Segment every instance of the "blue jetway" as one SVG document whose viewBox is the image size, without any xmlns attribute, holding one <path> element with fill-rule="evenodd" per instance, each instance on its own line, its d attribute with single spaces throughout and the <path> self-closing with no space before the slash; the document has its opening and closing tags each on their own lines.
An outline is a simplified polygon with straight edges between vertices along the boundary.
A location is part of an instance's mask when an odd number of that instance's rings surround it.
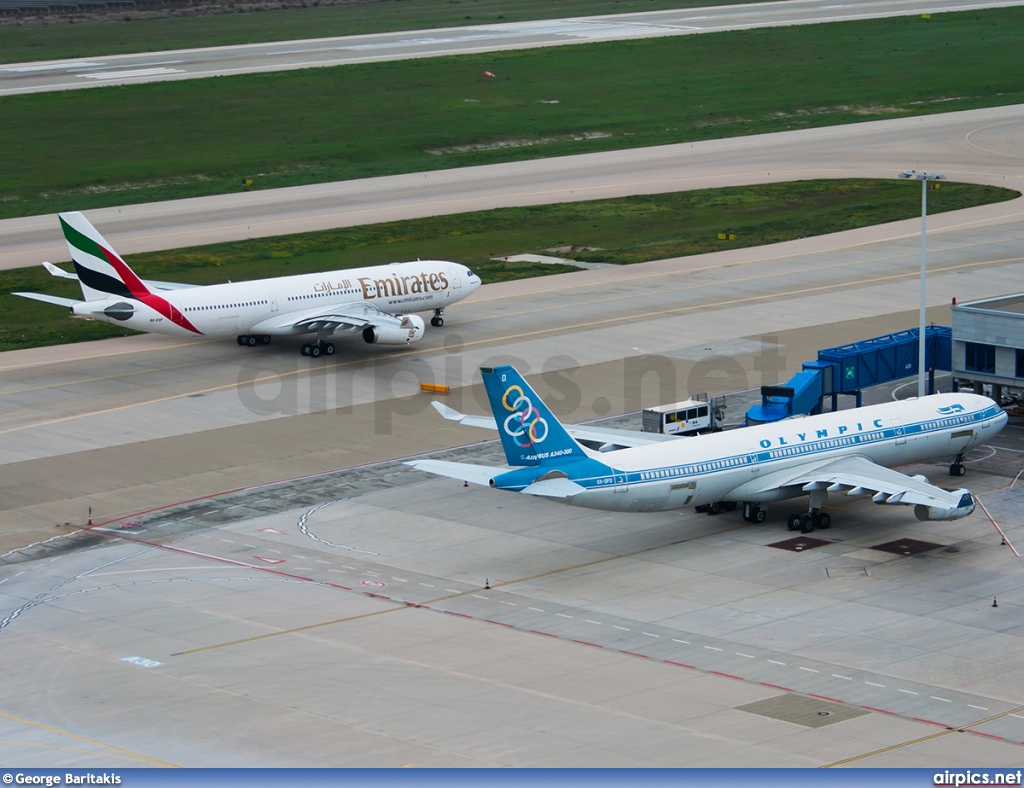
<svg viewBox="0 0 1024 788">
<path fill-rule="evenodd" d="M 832 410 L 837 410 L 839 394 L 853 394 L 856 398 L 856 405 L 860 407 L 862 389 L 918 374 L 918 328 L 818 351 L 818 361 L 804 363 L 802 370 L 783 386 L 762 386 L 762 404 L 751 406 L 746 415 L 746 425 L 771 422 L 799 414 L 813 414 L 822 412 L 824 398 L 830 395 Z M 950 327 L 928 326 L 925 333 L 925 362 L 929 372 L 929 392 L 934 392 L 934 369 L 951 370 L 952 331 Z"/>
</svg>

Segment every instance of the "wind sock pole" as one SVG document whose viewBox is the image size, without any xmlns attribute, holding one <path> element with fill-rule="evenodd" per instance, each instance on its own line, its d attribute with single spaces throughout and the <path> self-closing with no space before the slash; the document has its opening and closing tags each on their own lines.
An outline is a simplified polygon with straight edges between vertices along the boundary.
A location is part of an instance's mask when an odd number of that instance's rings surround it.
<svg viewBox="0 0 1024 788">
<path fill-rule="evenodd" d="M 486 86 L 488 78 L 495 78 L 494 74 L 488 71 L 484 71 L 482 75 L 482 103 L 486 103 Z"/>
</svg>

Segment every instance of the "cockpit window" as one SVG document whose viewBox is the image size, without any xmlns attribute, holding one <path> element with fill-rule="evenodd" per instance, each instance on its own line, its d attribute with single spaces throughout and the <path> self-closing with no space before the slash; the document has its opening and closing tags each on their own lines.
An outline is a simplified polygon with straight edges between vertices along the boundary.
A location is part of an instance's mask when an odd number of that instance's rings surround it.
<svg viewBox="0 0 1024 788">
<path fill-rule="evenodd" d="M 467 268 L 466 270 L 467 276 L 471 277 L 475 277 L 477 275 L 472 270 Z"/>
</svg>

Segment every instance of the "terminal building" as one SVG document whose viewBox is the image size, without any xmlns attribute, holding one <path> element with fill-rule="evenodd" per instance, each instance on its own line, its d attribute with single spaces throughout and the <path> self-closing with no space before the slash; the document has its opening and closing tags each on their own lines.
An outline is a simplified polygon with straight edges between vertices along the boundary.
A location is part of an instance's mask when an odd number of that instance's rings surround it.
<svg viewBox="0 0 1024 788">
<path fill-rule="evenodd" d="M 951 369 L 955 386 L 970 386 L 978 393 L 989 393 L 996 402 L 1017 398 L 1024 387 L 1024 293 L 983 300 L 952 306 L 952 346 Z"/>
</svg>

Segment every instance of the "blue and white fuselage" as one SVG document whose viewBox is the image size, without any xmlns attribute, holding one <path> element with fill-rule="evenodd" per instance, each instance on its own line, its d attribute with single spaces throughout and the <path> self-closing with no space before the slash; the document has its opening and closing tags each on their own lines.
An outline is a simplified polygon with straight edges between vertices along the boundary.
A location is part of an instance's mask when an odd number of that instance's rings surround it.
<svg viewBox="0 0 1024 788">
<path fill-rule="evenodd" d="M 427 460 L 411 463 L 420 469 L 505 490 L 556 498 L 577 506 L 616 511 L 660 511 L 682 507 L 733 504 L 757 505 L 809 494 L 813 511 L 820 509 L 828 492 L 857 496 L 870 495 L 875 502 L 912 504 L 919 519 L 955 519 L 973 512 L 973 499 L 965 490 L 949 491 L 889 469 L 896 466 L 944 456 L 960 457 L 971 448 L 990 439 L 1005 425 L 1008 415 L 989 398 L 973 394 L 943 394 L 680 439 L 604 453 L 588 450 L 574 440 L 512 367 L 500 367 L 482 372 L 510 467 L 506 469 L 461 466 L 470 470 L 459 473 L 459 464 Z"/>
</svg>

